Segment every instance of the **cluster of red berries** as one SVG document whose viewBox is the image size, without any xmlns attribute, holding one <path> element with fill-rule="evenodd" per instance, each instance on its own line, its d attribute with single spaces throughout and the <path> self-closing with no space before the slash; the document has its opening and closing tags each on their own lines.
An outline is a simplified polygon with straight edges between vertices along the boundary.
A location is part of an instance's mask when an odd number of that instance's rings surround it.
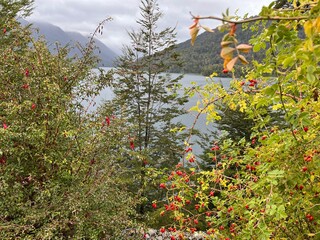
<svg viewBox="0 0 320 240">
<path fill-rule="evenodd" d="M 307 216 L 306 217 L 310 222 L 314 220 L 314 217 L 309 213 L 305 215 Z"/>
</svg>

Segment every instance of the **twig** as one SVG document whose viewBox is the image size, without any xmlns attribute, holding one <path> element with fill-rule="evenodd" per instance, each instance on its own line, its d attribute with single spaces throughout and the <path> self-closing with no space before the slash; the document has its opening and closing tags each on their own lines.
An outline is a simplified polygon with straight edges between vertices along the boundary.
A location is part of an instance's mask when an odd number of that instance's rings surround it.
<svg viewBox="0 0 320 240">
<path fill-rule="evenodd" d="M 229 23 L 237 24 L 241 24 L 245 23 L 258 21 L 263 20 L 277 21 L 282 20 L 287 20 L 291 21 L 298 20 L 304 20 L 310 18 L 306 16 L 288 17 L 270 16 L 259 16 L 236 21 L 236 20 L 225 19 L 220 17 L 212 16 L 195 16 L 190 12 L 191 15 L 193 19 L 211 19 Z"/>
</svg>

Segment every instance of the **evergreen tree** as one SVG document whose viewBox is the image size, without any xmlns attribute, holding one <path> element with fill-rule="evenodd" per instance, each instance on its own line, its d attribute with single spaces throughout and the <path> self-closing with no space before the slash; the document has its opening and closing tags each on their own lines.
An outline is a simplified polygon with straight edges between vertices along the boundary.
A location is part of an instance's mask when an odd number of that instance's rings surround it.
<svg viewBox="0 0 320 240">
<path fill-rule="evenodd" d="M 132 129 L 131 135 L 129 136 L 131 149 L 137 152 L 135 156 L 136 161 L 129 158 L 125 165 L 130 168 L 130 174 L 133 178 L 132 185 L 132 192 L 140 191 L 142 197 L 152 193 L 144 189 L 144 185 L 147 180 L 146 171 L 146 167 L 152 167 L 161 168 L 173 166 L 179 161 L 182 151 L 182 146 L 178 144 L 179 135 L 171 130 L 180 126 L 180 124 L 173 120 L 184 112 L 181 107 L 186 102 L 186 98 L 180 96 L 178 92 L 180 86 L 179 81 L 182 77 L 182 74 L 176 78 L 172 78 L 169 72 L 171 68 L 180 63 L 179 57 L 175 52 L 175 29 L 169 27 L 159 31 L 157 30 L 158 22 L 163 15 L 156 0 L 142 0 L 140 8 L 141 14 L 141 18 L 137 22 L 139 29 L 129 33 L 131 40 L 131 44 L 123 48 L 123 54 L 118 60 L 116 73 L 116 77 L 112 85 L 115 96 L 111 105 L 116 107 L 115 112 L 125 118 Z M 145 207 L 141 206 L 139 212 L 144 213 Z"/>
</svg>

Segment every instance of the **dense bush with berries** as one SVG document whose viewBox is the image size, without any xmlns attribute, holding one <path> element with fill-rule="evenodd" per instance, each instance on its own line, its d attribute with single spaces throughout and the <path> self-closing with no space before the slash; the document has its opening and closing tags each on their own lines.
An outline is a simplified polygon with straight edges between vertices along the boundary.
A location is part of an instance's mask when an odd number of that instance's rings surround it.
<svg viewBox="0 0 320 240">
<path fill-rule="evenodd" d="M 0 68 L 1 75 L 0 98 L 0 239 L 88 239 L 111 238 L 121 234 L 121 230 L 131 226 L 132 207 L 136 200 L 127 194 L 124 184 L 118 178 L 122 171 L 117 164 L 121 155 L 129 150 L 124 134 L 127 130 L 122 121 L 108 116 L 103 116 L 87 111 L 90 100 L 109 82 L 109 75 L 102 73 L 98 76 L 91 71 L 97 59 L 92 55 L 93 40 L 85 47 L 84 55 L 80 57 L 68 58 L 68 48 L 57 45 L 56 53 L 51 53 L 43 39 L 35 40 L 31 34 L 31 26 L 23 27 L 17 20 L 18 15 L 24 16 L 30 13 L 30 1 L 1 1 Z"/>
<path fill-rule="evenodd" d="M 162 215 L 171 216 L 174 221 L 170 229 L 178 227 L 191 232 L 204 229 L 214 239 L 300 239 L 319 238 L 320 210 L 320 179 L 319 175 L 320 151 L 319 145 L 320 135 L 319 97 L 320 77 L 319 61 L 320 57 L 320 3 L 316 1 L 289 1 L 291 8 L 275 8 L 273 3 L 269 6 L 263 7 L 258 17 L 241 19 L 226 15 L 221 20 L 229 27 L 229 31 L 221 41 L 221 56 L 224 60 L 224 72 L 234 72 L 234 65 L 241 62 L 246 64 L 245 53 L 251 50 L 256 51 L 265 48 L 266 56 L 263 62 L 252 61 L 253 69 L 245 76 L 232 79 L 230 89 L 224 89 L 219 84 L 211 83 L 203 87 L 194 87 L 194 92 L 203 98 L 194 109 L 200 114 L 207 114 L 208 122 L 219 121 L 221 103 L 231 109 L 243 112 L 254 122 L 250 142 L 244 138 L 239 141 L 235 139 L 226 139 L 212 143 L 211 151 L 207 154 L 212 160 L 211 169 L 202 170 L 196 163 L 196 158 L 187 144 L 184 163 L 178 166 L 167 179 L 160 184 L 160 188 L 167 190 L 167 197 L 164 202 Z M 244 24 L 249 22 L 256 22 L 252 29 L 266 27 L 263 31 L 248 43 L 237 43 L 235 29 L 239 23 Z M 214 17 L 206 17 L 196 16 L 190 30 L 191 36 L 194 42 L 201 26 L 201 19 L 221 19 Z M 275 120 L 272 113 L 278 113 L 279 118 Z M 168 226 L 164 226 L 167 232 Z"/>
</svg>

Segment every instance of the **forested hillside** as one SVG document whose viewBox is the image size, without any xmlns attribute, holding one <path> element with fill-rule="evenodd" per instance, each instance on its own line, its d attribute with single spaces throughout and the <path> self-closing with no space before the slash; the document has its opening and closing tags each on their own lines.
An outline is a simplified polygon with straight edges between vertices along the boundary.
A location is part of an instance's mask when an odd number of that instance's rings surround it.
<svg viewBox="0 0 320 240">
<path fill-rule="evenodd" d="M 222 37 L 227 33 L 220 31 L 216 28 L 213 33 L 209 32 L 204 32 L 198 36 L 194 46 L 191 46 L 190 39 L 184 42 L 177 45 L 177 52 L 179 52 L 185 64 L 180 68 L 175 68 L 171 71 L 175 72 L 192 73 L 197 73 L 205 75 L 209 75 L 213 72 L 221 73 L 222 69 L 223 60 L 220 56 L 221 47 L 220 44 Z M 248 43 L 253 34 L 257 34 L 257 32 L 253 32 L 248 28 L 243 30 L 241 24 L 237 28 L 236 35 L 239 43 Z M 253 53 L 246 55 L 249 61 L 253 59 L 261 60 L 264 56 L 263 52 L 259 52 Z M 258 29 L 261 30 L 262 26 Z M 239 65 L 238 68 L 243 66 Z"/>
</svg>

